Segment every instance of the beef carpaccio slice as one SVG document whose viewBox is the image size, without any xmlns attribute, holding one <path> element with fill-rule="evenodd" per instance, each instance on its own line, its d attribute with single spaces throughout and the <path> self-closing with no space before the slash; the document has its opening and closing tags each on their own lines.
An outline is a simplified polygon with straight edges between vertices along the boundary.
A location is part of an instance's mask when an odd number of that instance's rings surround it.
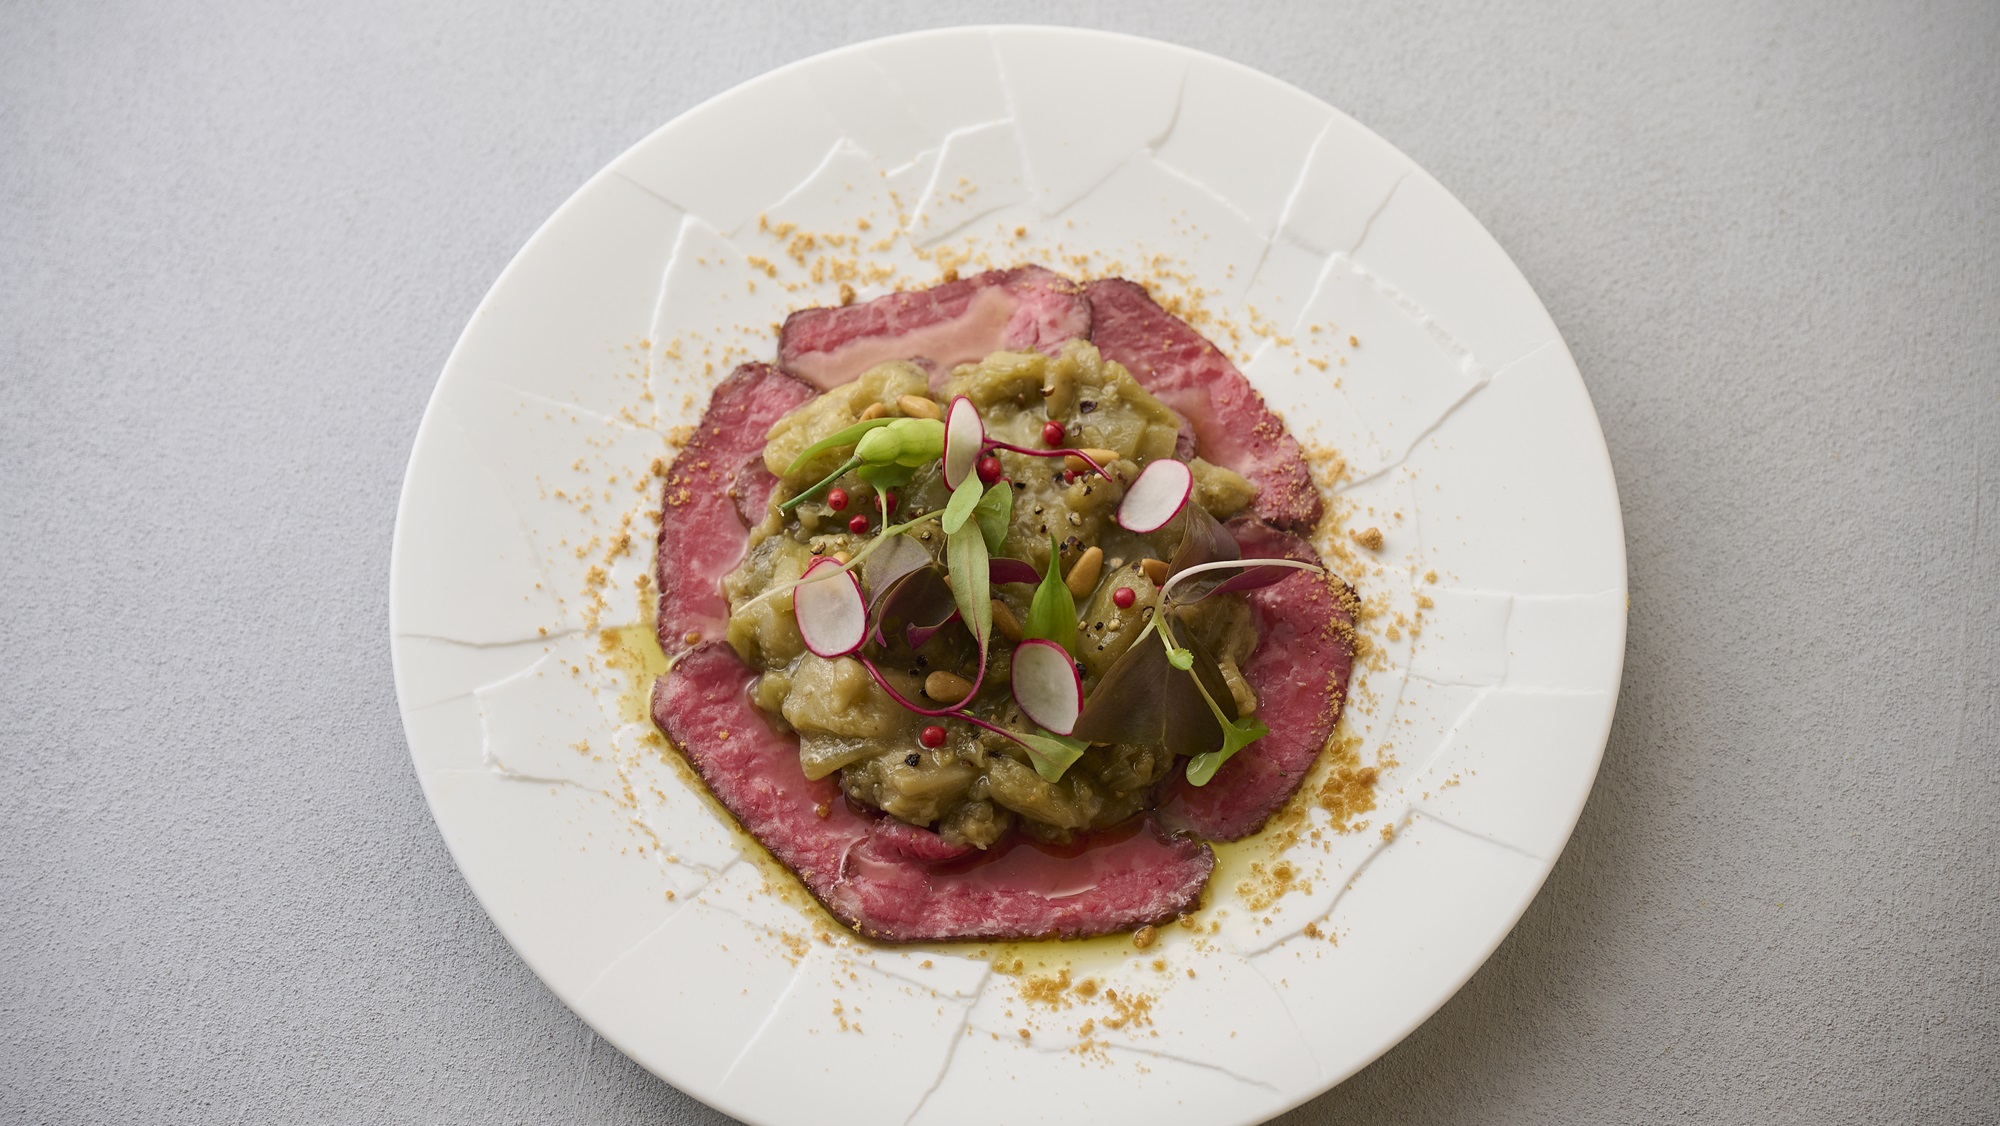
<svg viewBox="0 0 2000 1126">
<path fill-rule="evenodd" d="M 1216 840 L 1235 840 L 1255 833 L 1297 791 L 1329 740 L 1343 709 L 1352 670 L 1354 593 L 1337 578 L 1302 573 L 1245 595 L 1259 618 L 1260 644 L 1241 671 L 1259 701 L 1257 714 L 1271 732 L 1233 756 L 1204 787 L 1180 782 L 1160 813 L 1169 824 Z M 1307 542 L 1252 518 L 1239 517 L 1227 525 L 1246 558 L 1287 558 L 1321 562 Z"/>
<path fill-rule="evenodd" d="M 694 435 L 668 472 L 659 544 L 660 636 L 664 650 L 679 657 L 654 688 L 653 716 L 719 800 L 831 913 L 869 937 L 894 942 L 1082 937 L 1162 922 L 1196 907 L 1215 864 L 1211 849 L 1180 831 L 1233 840 L 1255 832 L 1301 785 L 1339 718 L 1352 665 L 1352 593 L 1336 581 L 1301 575 L 1249 594 L 1264 640 L 1243 670 L 1272 733 L 1238 754 L 1206 788 L 1179 784 L 1161 811 L 1054 851 L 1015 834 L 988 853 L 948 844 L 936 833 L 851 807 L 833 777 L 807 781 L 799 767 L 795 740 L 775 732 L 746 696 L 755 674 L 720 640 L 729 612 L 719 582 L 737 563 L 776 483 L 761 462 L 764 435 L 779 416 L 886 359 L 924 359 L 939 376 L 1000 349 L 1057 351 L 1065 340 L 1085 335 L 1184 418 L 1204 457 L 1244 473 L 1259 490 L 1254 513 L 1229 525 L 1247 556 L 1317 557 L 1290 532 L 1315 526 L 1322 508 L 1297 444 L 1225 355 L 1128 281 L 1112 278 L 1085 286 L 1029 265 L 846 307 L 800 310 L 783 325 L 779 368 L 746 363 L 719 386 Z"/>
<path fill-rule="evenodd" d="M 929 831 L 858 812 L 848 804 L 833 777 L 807 781 L 800 768 L 794 739 L 774 732 L 746 695 L 755 674 L 722 642 L 706 642 L 683 654 L 654 686 L 653 717 L 724 806 L 838 918 L 869 938 L 892 942 L 991 940 L 1038 937 L 1083 937 L 1160 923 L 1196 907 L 1215 862 L 1212 851 L 1200 841 L 1167 833 L 1151 817 L 1091 837 L 1058 854 L 1013 837 L 987 854 L 967 854 Z"/>
<path fill-rule="evenodd" d="M 721 591 L 721 580 L 740 563 L 748 542 L 748 525 L 761 518 L 776 481 L 761 462 L 767 431 L 780 417 L 817 394 L 811 387 L 765 363 L 742 364 L 718 386 L 688 442 L 666 472 L 656 574 L 659 591 L 658 633 L 663 650 L 671 655 L 703 637 L 722 637 L 730 609 Z"/>
<path fill-rule="evenodd" d="M 1024 266 L 948 282 L 924 290 L 894 293 L 855 305 L 812 308 L 791 313 L 780 333 L 779 364 L 787 371 L 825 390 L 851 381 L 868 368 L 889 360 L 931 360 L 935 378 L 944 378 L 956 364 L 979 361 L 995 351 L 1041 351 L 1053 355 L 1066 340 L 1091 334 L 1091 307 L 1077 282 L 1037 266 Z"/>
<path fill-rule="evenodd" d="M 1092 340 L 1104 358 L 1121 363 L 1146 390 L 1193 423 L 1200 457 L 1243 474 L 1258 490 L 1252 509 L 1258 517 L 1283 530 L 1308 533 L 1318 524 L 1323 503 L 1312 481 L 1299 443 L 1230 360 L 1199 332 L 1161 308 L 1139 284 L 1120 278 L 1093 281 L 1084 288 L 1092 308 Z"/>
</svg>

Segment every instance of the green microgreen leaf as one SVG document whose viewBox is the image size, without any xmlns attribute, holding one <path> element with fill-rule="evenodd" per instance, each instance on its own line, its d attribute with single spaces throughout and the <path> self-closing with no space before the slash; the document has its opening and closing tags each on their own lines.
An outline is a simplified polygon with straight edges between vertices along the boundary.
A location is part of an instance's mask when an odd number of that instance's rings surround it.
<svg viewBox="0 0 2000 1126">
<path fill-rule="evenodd" d="M 989 556 L 983 536 L 976 526 L 966 525 L 948 536 L 946 553 L 952 591 L 963 619 L 971 629 L 983 653 L 990 638 L 992 626 L 992 613 L 990 591 Z"/>
<path fill-rule="evenodd" d="M 1193 653 L 1189 649 L 1177 647 L 1170 647 L 1167 652 L 1167 657 L 1169 664 L 1176 669 L 1183 671 L 1191 670 L 1193 666 Z"/>
<path fill-rule="evenodd" d="M 788 476 L 803 467 L 811 458 L 827 450 L 855 444 L 864 436 L 875 429 L 888 425 L 897 420 L 889 418 L 878 418 L 860 422 L 838 431 L 814 443 L 801 452 L 786 469 L 783 475 Z"/>
<path fill-rule="evenodd" d="M 1003 480 L 989 487 L 974 508 L 974 517 L 978 522 L 983 532 L 990 552 L 997 554 L 1000 550 L 1010 525 L 1014 498 L 1013 491 Z"/>
<path fill-rule="evenodd" d="M 1192 785 L 1202 786 L 1208 783 L 1222 766 L 1241 749 L 1269 733 L 1268 726 L 1255 716 L 1237 716 L 1233 695 L 1226 711 L 1207 682 L 1212 679 L 1216 686 L 1216 692 L 1227 694 L 1226 684 L 1222 682 L 1218 668 L 1216 677 L 1210 678 L 1198 674 L 1190 677 L 1208 711 L 1220 728 L 1222 738 L 1220 747 L 1191 756 L 1185 775 Z M 1199 646 L 1199 641 L 1191 638 L 1191 644 Z M 1163 640 L 1168 635 L 1162 630 Z"/>
<path fill-rule="evenodd" d="M 1009 732 L 1010 736 L 1029 748 L 1031 762 L 1037 774 L 1046 781 L 1052 783 L 1059 782 L 1068 768 L 1079 759 L 1090 744 L 1072 737 L 1060 736 L 1039 728 L 1033 733 Z"/>
<path fill-rule="evenodd" d="M 941 526 L 947 535 L 955 535 L 972 516 L 975 508 L 982 498 L 983 486 L 975 475 L 967 475 L 953 492 L 942 517 Z"/>
<path fill-rule="evenodd" d="M 1211 781 L 1220 767 L 1244 747 L 1269 733 L 1268 727 L 1253 715 L 1233 721 L 1224 721 L 1218 716 L 1223 732 L 1223 744 L 1219 749 L 1192 756 L 1186 768 L 1186 776 L 1191 785 L 1202 786 Z"/>
<path fill-rule="evenodd" d="M 1059 781 L 1068 768 L 1083 754 L 1090 744 L 1082 739 L 1057 735 L 1039 727 L 1028 733 L 1018 732 L 991 722 L 962 709 L 948 713 L 970 724 L 1018 743 L 1029 751 L 1031 761 L 1038 775 L 1052 784 Z"/>
<path fill-rule="evenodd" d="M 1024 638 L 1050 640 L 1062 645 L 1074 656 L 1078 647 L 1075 600 L 1061 576 L 1060 548 L 1051 535 L 1049 561 L 1041 583 L 1033 597 L 1023 629 Z"/>
</svg>

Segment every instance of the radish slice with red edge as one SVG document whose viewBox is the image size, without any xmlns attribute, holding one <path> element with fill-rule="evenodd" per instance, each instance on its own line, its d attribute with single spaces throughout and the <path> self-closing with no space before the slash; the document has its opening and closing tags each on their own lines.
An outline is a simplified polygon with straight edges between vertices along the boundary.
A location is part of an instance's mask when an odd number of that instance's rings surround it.
<svg viewBox="0 0 2000 1126">
<path fill-rule="evenodd" d="M 946 413 L 942 460 L 944 481 L 948 488 L 955 489 L 975 468 L 985 442 L 983 423 L 974 404 L 963 395 L 953 399 Z"/>
<path fill-rule="evenodd" d="M 1082 707 L 1082 684 L 1075 663 L 1061 645 L 1049 640 L 1027 640 L 1017 646 L 1013 654 L 1011 672 L 1013 697 L 1023 713 L 1036 724 L 1057 735 L 1067 735 L 1073 730 Z"/>
<path fill-rule="evenodd" d="M 1141 534 L 1151 533 L 1163 527 L 1177 515 L 1187 502 L 1192 490 L 1192 475 L 1187 465 L 1177 460 L 1163 458 L 1148 465 L 1128 489 L 1116 514 L 1117 523 L 1126 530 Z"/>
<path fill-rule="evenodd" d="M 810 566 L 793 592 L 795 619 L 804 643 L 815 654 L 824 658 L 843 656 L 860 648 L 866 636 L 867 612 L 859 584 L 851 572 L 813 577 L 824 568 L 838 569 L 841 565 L 831 558 L 820 558 Z"/>
</svg>

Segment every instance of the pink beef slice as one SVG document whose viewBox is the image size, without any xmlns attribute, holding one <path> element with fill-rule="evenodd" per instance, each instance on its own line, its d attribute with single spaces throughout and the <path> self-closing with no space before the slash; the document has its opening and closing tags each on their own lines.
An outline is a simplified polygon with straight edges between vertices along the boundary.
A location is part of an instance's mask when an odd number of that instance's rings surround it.
<svg viewBox="0 0 2000 1126">
<path fill-rule="evenodd" d="M 816 394 L 810 386 L 766 364 L 752 363 L 740 366 L 718 386 L 689 441 L 670 466 L 665 479 L 657 559 L 659 599 L 658 631 L 663 650 L 671 655 L 690 645 L 689 636 L 720 637 L 729 615 L 720 580 L 739 564 L 747 546 L 749 525 L 761 518 L 776 481 L 761 462 L 766 433 L 775 421 Z"/>
<path fill-rule="evenodd" d="M 1319 522 L 1323 502 L 1311 479 L 1301 447 L 1233 363 L 1205 337 L 1155 303 L 1143 287 L 1129 280 L 1114 278 L 1091 282 L 1085 289 L 1093 310 L 1092 339 L 1104 357 L 1123 365 L 1142 386 L 1193 424 L 1200 457 L 1240 472 L 1258 489 L 1252 510 L 1258 517 L 1286 531 L 1310 532 Z"/>
<path fill-rule="evenodd" d="M 807 781 L 800 769 L 795 737 L 777 734 L 748 700 L 747 691 L 755 675 L 724 642 L 707 642 L 683 654 L 653 688 L 653 719 L 737 821 L 798 877 L 829 912 L 867 937 L 892 943 L 1092 936 L 1164 922 L 1197 906 L 1215 860 L 1208 846 L 1167 832 L 1151 817 L 1096 836 L 1058 854 L 1015 835 L 987 853 L 969 855 L 929 831 L 861 812 L 847 803 L 833 776 Z"/>
<path fill-rule="evenodd" d="M 1182 781 L 1161 811 L 1167 823 L 1211 839 L 1236 840 L 1259 831 L 1299 788 L 1331 736 L 1343 709 L 1352 670 L 1355 594 L 1341 580 L 1302 572 L 1281 582 L 1246 594 L 1259 619 L 1260 644 L 1241 671 L 1259 701 L 1257 714 L 1271 732 L 1233 756 L 1206 786 L 1194 787 Z M 1228 525 L 1246 559 L 1279 557 L 1321 562 L 1307 542 L 1257 520 L 1239 516 Z"/>
<path fill-rule="evenodd" d="M 892 360 L 929 360 L 934 379 L 943 379 L 956 364 L 979 361 L 996 350 L 1038 350 L 1052 355 L 1069 339 L 1090 335 L 1091 307 L 1077 282 L 1034 265 L 951 281 L 925 290 L 894 293 L 857 305 L 804 309 L 789 315 L 780 334 L 779 361 L 782 368 L 824 390 L 849 382 L 873 365 Z"/>
</svg>

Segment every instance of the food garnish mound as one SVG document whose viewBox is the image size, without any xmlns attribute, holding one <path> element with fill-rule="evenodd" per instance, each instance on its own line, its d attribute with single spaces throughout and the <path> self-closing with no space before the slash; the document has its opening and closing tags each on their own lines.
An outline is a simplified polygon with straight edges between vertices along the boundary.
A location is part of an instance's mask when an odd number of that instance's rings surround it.
<svg viewBox="0 0 2000 1126">
<path fill-rule="evenodd" d="M 1158 924 L 1196 907 L 1215 864 L 1207 840 L 1254 834 L 1302 783 L 1339 720 L 1352 664 L 1354 593 L 1327 572 L 1305 538 L 1322 511 L 1298 444 L 1221 351 L 1127 280 L 1080 284 L 1030 265 L 852 305 L 795 312 L 781 331 L 778 366 L 748 363 L 724 381 L 666 479 L 659 547 L 660 637 L 674 664 L 654 688 L 653 717 L 725 807 L 836 916 L 867 936 L 889 941 L 1080 937 Z"/>
</svg>

